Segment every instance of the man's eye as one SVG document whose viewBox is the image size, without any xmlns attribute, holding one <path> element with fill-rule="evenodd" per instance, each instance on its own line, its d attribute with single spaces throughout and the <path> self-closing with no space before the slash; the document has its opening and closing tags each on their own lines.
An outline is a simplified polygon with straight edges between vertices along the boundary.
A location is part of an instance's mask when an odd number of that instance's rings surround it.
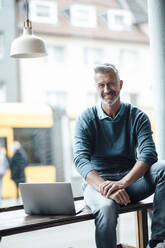
<svg viewBox="0 0 165 248">
<path fill-rule="evenodd" d="M 112 86 L 114 85 L 114 82 L 108 82 L 110 83 L 107 85 Z"/>
<path fill-rule="evenodd" d="M 104 86 L 104 84 L 99 84 L 98 86 L 99 88 L 103 88 Z"/>
</svg>

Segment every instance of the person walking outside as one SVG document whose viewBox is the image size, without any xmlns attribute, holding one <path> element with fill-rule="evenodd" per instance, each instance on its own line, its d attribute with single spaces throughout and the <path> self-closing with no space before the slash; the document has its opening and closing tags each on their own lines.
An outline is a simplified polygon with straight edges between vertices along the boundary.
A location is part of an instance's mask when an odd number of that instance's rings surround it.
<svg viewBox="0 0 165 248">
<path fill-rule="evenodd" d="M 25 151 L 21 145 L 20 142 L 16 141 L 14 141 L 12 145 L 13 151 L 14 151 L 13 155 L 10 160 L 10 161 L 11 179 L 15 182 L 16 186 L 17 193 L 16 196 L 17 200 L 19 197 L 19 183 L 23 183 L 26 182 L 25 168 L 29 163 L 28 158 Z"/>
</svg>

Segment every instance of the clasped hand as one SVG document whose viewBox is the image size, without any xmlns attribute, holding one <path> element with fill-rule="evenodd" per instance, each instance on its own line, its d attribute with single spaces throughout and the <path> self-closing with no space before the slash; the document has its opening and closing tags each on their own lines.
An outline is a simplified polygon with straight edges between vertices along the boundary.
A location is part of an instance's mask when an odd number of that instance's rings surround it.
<svg viewBox="0 0 165 248">
<path fill-rule="evenodd" d="M 123 184 L 119 181 L 109 181 L 107 180 L 99 185 L 99 190 L 101 194 L 108 198 L 110 198 L 114 200 L 118 203 L 122 205 L 128 205 L 126 204 L 130 203 L 130 199 L 128 194 L 125 189 Z"/>
</svg>

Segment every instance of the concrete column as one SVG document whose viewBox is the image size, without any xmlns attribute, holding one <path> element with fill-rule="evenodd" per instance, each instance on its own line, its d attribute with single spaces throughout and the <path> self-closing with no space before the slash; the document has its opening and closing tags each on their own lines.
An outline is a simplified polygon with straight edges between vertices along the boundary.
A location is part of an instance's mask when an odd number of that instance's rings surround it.
<svg viewBox="0 0 165 248">
<path fill-rule="evenodd" d="M 148 0 L 148 10 L 149 20 L 150 42 L 151 54 L 152 68 L 151 73 L 153 81 L 154 108 L 155 116 L 155 125 L 156 145 L 158 154 L 160 159 L 165 159 L 165 0 Z"/>
</svg>

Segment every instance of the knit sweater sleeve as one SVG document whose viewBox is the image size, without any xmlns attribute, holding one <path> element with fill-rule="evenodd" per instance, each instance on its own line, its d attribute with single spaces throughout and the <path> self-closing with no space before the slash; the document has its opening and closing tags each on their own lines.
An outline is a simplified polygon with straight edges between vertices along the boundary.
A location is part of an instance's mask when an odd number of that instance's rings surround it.
<svg viewBox="0 0 165 248">
<path fill-rule="evenodd" d="M 74 161 L 76 168 L 82 177 L 85 179 L 88 173 L 93 170 L 91 163 L 92 147 L 93 147 L 92 136 L 92 130 L 90 124 L 90 122 L 87 115 L 80 115 L 76 122 L 75 132 L 74 143 Z"/>
<path fill-rule="evenodd" d="M 150 121 L 148 117 L 145 113 L 142 112 L 138 114 L 136 122 L 136 133 L 138 148 L 138 161 L 143 161 L 151 165 L 156 162 L 157 162 L 157 155 L 155 146 L 152 135 L 153 133 L 151 129 L 151 126 Z"/>
</svg>

